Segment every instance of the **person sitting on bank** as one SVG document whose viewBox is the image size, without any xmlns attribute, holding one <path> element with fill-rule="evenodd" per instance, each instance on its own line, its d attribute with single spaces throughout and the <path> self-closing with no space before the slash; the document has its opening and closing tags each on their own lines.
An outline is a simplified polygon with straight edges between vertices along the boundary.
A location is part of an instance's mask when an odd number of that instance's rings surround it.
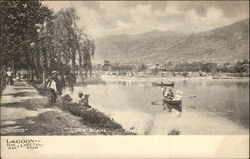
<svg viewBox="0 0 250 159">
<path fill-rule="evenodd" d="M 91 95 L 86 94 L 85 96 L 84 94 L 83 103 L 82 101 L 83 106 L 88 107 L 86 108 L 91 108 L 91 106 L 89 104 L 89 96 Z"/>
<path fill-rule="evenodd" d="M 76 101 L 77 104 L 80 104 L 84 106 L 84 107 L 91 108 L 91 106 L 89 104 L 89 95 L 84 95 L 84 99 L 83 97 L 83 93 L 81 92 L 82 91 L 78 92 L 78 97 Z"/>
<path fill-rule="evenodd" d="M 78 98 L 77 96 L 76 102 L 77 104 L 81 104 L 83 101 L 83 92 L 81 91 L 78 92 Z"/>
</svg>

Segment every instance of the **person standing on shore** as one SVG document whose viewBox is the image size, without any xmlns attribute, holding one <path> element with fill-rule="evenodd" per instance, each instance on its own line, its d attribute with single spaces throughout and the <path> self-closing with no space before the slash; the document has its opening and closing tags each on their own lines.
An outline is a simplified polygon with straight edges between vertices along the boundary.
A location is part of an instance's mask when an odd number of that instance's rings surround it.
<svg viewBox="0 0 250 159">
<path fill-rule="evenodd" d="M 8 68 L 7 75 L 7 84 L 11 85 L 15 85 L 14 84 L 12 76 L 12 72 L 10 68 Z"/>
<path fill-rule="evenodd" d="M 17 75 L 17 79 L 20 83 L 21 79 L 21 70 L 17 70 L 16 75 Z"/>
<path fill-rule="evenodd" d="M 74 74 L 71 72 L 68 76 L 69 89 L 72 94 L 74 91 L 74 86 L 76 82 L 76 78 Z"/>
<path fill-rule="evenodd" d="M 58 95 L 62 95 L 62 90 L 64 86 L 65 88 L 65 83 L 64 78 L 60 75 L 58 74 L 56 79 L 57 91 Z"/>
<path fill-rule="evenodd" d="M 47 86 L 49 89 L 49 94 L 50 92 L 49 97 L 49 103 L 52 105 L 54 105 L 56 102 L 57 97 L 57 93 L 58 89 L 57 90 L 58 83 L 57 85 L 58 77 L 58 73 L 57 71 L 53 71 L 52 74 L 51 78 L 50 76 L 48 80 L 48 84 Z"/>
</svg>

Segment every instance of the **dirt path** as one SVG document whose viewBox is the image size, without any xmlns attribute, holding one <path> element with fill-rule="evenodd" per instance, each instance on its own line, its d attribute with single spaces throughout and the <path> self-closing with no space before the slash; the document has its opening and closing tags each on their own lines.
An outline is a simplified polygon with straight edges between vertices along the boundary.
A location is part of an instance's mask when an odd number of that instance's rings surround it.
<svg viewBox="0 0 250 159">
<path fill-rule="evenodd" d="M 23 81 L 21 82 L 15 82 L 15 85 L 7 85 L 2 94 L 0 104 L 1 102 L 1 135 L 97 135 L 96 131 L 85 125 L 81 121 L 81 119 L 70 114 L 62 111 L 58 108 L 49 106 L 47 98 L 40 95 L 36 89 L 32 86 Z"/>
</svg>

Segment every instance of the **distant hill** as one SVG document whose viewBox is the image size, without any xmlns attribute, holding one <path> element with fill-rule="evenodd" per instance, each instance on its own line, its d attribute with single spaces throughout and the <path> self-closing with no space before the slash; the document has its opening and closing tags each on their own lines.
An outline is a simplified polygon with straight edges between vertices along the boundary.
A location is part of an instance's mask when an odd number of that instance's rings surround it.
<svg viewBox="0 0 250 159">
<path fill-rule="evenodd" d="M 181 61 L 185 61 L 189 62 L 193 61 L 216 62 L 222 63 L 223 62 L 235 62 L 236 60 L 249 59 L 248 48 L 249 47 L 248 40 L 248 34 L 249 30 L 248 28 L 249 18 L 241 21 L 222 27 L 204 32 L 188 35 L 179 34 L 166 31 L 166 32 L 154 30 L 145 33 L 134 35 L 112 35 L 96 39 L 96 48 L 95 61 L 109 60 L 112 62 L 120 62 L 143 63 L 165 63 L 169 61 L 177 62 Z"/>
</svg>

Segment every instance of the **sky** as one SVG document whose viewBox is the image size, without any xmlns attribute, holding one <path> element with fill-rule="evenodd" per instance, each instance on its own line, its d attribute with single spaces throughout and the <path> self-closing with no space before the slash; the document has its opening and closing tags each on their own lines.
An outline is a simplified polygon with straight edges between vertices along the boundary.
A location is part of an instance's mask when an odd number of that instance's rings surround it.
<svg viewBox="0 0 250 159">
<path fill-rule="evenodd" d="M 80 28 L 84 29 L 87 34 L 94 38 L 102 37 L 107 35 L 128 34 L 138 34 L 152 30 L 169 31 L 181 33 L 194 33 L 209 30 L 236 22 L 249 17 L 249 1 L 44 1 L 45 5 L 52 9 L 56 12 L 62 9 L 71 7 L 75 8 L 77 16 L 79 17 L 78 24 Z"/>
</svg>

